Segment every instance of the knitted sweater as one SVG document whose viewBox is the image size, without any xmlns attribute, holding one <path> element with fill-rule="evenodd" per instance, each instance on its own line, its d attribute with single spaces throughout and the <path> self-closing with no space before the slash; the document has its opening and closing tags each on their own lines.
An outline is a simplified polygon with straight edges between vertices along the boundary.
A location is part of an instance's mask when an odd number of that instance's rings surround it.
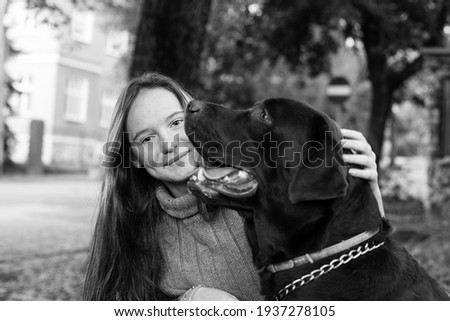
<svg viewBox="0 0 450 321">
<path fill-rule="evenodd" d="M 243 220 L 236 211 L 222 207 L 216 216 L 210 221 L 205 221 L 199 213 L 196 198 L 190 194 L 175 198 L 170 194 L 165 186 L 162 185 L 156 189 L 156 195 L 161 207 L 167 215 L 162 216 L 162 236 L 160 240 L 160 244 L 166 264 L 159 287 L 166 295 L 176 297 L 181 295 L 193 286 L 200 285 L 223 290 L 235 296 L 240 300 L 262 300 L 263 298 L 260 293 L 260 281 L 252 261 L 252 255 L 244 231 Z"/>
</svg>

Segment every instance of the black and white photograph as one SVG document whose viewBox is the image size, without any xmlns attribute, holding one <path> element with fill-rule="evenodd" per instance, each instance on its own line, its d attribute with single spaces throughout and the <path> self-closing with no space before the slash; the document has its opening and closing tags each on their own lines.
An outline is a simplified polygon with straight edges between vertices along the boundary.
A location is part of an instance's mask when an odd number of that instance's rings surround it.
<svg viewBox="0 0 450 321">
<path fill-rule="evenodd" d="M 450 301 L 450 1 L 442 0 L 0 0 L 0 266 L 0 301 L 29 302 L 152 301 L 151 310 L 109 310 L 109 316 L 178 316 L 159 311 L 158 304 L 191 307 L 196 304 L 176 301 L 222 301 L 217 316 L 263 317 L 296 316 L 339 317 L 339 301 Z M 224 301 L 263 301 L 243 311 Z M 286 304 L 282 315 L 273 301 L 304 301 Z M 213 316 L 206 311 L 181 317 Z M 441 310 L 450 306 L 440 302 Z"/>
</svg>

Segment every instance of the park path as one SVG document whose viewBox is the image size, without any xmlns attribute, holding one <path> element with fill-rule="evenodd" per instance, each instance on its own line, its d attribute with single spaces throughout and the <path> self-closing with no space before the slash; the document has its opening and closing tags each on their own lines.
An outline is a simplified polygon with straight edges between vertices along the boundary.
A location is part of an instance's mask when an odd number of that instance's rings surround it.
<svg viewBox="0 0 450 321">
<path fill-rule="evenodd" d="M 47 283 L 60 277 L 62 283 L 72 276 L 67 274 L 71 265 L 75 264 L 78 275 L 86 255 L 94 222 L 94 215 L 100 184 L 98 180 L 88 176 L 74 175 L 46 175 L 42 176 L 34 176 L 0 177 L 0 298 L 7 299 L 74 299 L 67 295 L 60 296 L 54 291 L 50 294 L 46 291 L 54 285 Z M 73 294 L 73 289 L 62 290 Z M 10 293 L 16 290 L 22 293 Z M 78 284 L 81 276 L 77 275 Z M 35 290 L 41 286 L 42 290 Z"/>
</svg>

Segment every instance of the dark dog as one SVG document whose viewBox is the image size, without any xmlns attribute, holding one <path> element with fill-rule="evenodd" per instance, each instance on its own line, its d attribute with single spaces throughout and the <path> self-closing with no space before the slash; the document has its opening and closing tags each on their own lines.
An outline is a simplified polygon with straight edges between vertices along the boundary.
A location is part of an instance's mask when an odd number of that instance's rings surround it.
<svg viewBox="0 0 450 321">
<path fill-rule="evenodd" d="M 188 188 L 205 202 L 237 209 L 245 219 L 247 235 L 252 249 L 254 262 L 260 270 L 263 293 L 267 299 L 306 300 L 449 300 L 448 296 L 439 286 L 402 247 L 388 238 L 389 224 L 381 218 L 376 201 L 367 182 L 348 175 L 348 165 L 343 162 L 340 130 L 328 116 L 299 102 L 285 99 L 268 99 L 247 110 L 233 111 L 214 104 L 192 101 L 187 108 L 185 129 L 193 144 L 210 165 L 189 181 Z"/>
</svg>

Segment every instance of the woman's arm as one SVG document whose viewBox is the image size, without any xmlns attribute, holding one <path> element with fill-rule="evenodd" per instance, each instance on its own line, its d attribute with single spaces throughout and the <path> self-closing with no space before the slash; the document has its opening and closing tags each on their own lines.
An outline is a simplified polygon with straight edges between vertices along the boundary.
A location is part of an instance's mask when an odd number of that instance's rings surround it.
<svg viewBox="0 0 450 321">
<path fill-rule="evenodd" d="M 236 297 L 224 291 L 218 289 L 205 287 L 199 285 L 190 289 L 181 296 L 179 298 L 180 301 L 239 301 Z"/>
<path fill-rule="evenodd" d="M 368 180 L 373 193 L 378 203 L 378 206 L 382 216 L 385 217 L 385 215 L 381 193 L 378 184 L 378 174 L 376 162 L 376 156 L 363 134 L 357 131 L 346 129 L 341 129 L 342 134 L 344 137 L 342 141 L 344 148 L 354 150 L 358 154 L 343 154 L 344 161 L 350 164 L 359 165 L 363 167 L 362 169 L 352 168 L 348 172 L 353 176 Z"/>
</svg>

